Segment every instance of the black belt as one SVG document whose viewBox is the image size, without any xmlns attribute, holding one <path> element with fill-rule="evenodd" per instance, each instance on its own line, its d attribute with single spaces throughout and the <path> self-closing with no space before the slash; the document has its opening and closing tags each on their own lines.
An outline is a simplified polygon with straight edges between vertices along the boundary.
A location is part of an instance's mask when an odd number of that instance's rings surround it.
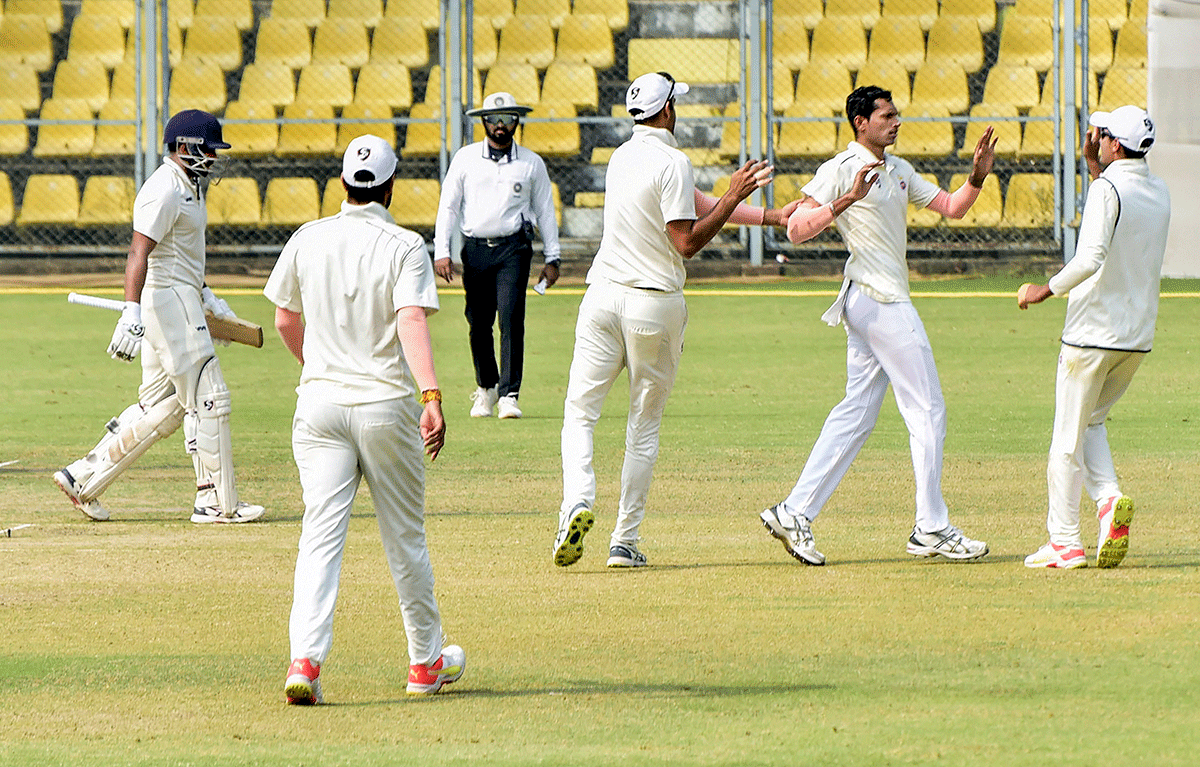
<svg viewBox="0 0 1200 767">
<path fill-rule="evenodd" d="M 491 248 L 496 248 L 515 243 L 523 243 L 527 240 L 519 229 L 517 232 L 506 236 L 482 238 L 466 236 L 465 240 L 474 245 L 485 245 Z"/>
</svg>

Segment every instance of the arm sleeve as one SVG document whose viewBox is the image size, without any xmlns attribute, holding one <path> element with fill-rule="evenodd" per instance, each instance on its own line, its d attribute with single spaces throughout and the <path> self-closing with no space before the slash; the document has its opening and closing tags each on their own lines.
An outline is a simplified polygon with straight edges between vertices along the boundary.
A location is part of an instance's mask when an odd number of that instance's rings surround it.
<svg viewBox="0 0 1200 767">
<path fill-rule="evenodd" d="M 961 219 L 978 198 L 982 188 L 976 188 L 967 181 L 952 195 L 939 189 L 935 197 L 926 207 L 944 216 L 955 219 Z"/>
<path fill-rule="evenodd" d="M 1114 231 L 1119 210 L 1119 199 L 1114 187 L 1106 180 L 1101 178 L 1091 183 L 1079 230 L 1079 238 L 1075 255 L 1049 282 L 1048 286 L 1055 295 L 1062 295 L 1081 283 L 1097 271 L 1106 258 Z"/>
<path fill-rule="evenodd" d="M 263 293 L 272 303 L 281 308 L 297 313 L 302 313 L 302 303 L 296 269 L 297 248 L 294 234 L 286 244 L 277 261 L 264 288 Z"/>
<path fill-rule="evenodd" d="M 163 193 L 152 188 L 150 184 L 145 184 L 139 192 L 135 200 L 133 216 L 133 229 L 158 243 L 162 241 L 173 226 L 178 216 L 179 196 L 173 189 Z"/>
<path fill-rule="evenodd" d="M 834 222 L 832 203 L 820 205 L 815 207 L 802 203 L 793 213 L 787 224 L 787 232 L 789 240 L 795 244 L 805 242 L 818 234 Z"/>
<path fill-rule="evenodd" d="M 739 203 L 728 219 L 728 224 L 760 226 L 764 224 L 766 208 Z M 694 196 L 697 218 L 702 218 L 717 205 L 718 199 L 704 193 L 697 189 Z"/>
<path fill-rule="evenodd" d="M 393 311 L 398 311 L 406 307 L 414 306 L 423 308 L 427 316 L 439 310 L 439 304 L 432 265 L 428 256 L 424 241 L 418 234 L 397 243 L 396 255 L 398 266 L 392 290 Z"/>
<path fill-rule="evenodd" d="M 560 249 L 556 216 L 553 200 L 551 183 L 544 161 L 535 154 L 536 161 L 534 164 L 532 206 L 542 241 L 545 261 L 557 260 L 560 256 Z"/>
<path fill-rule="evenodd" d="M 452 160 L 442 185 L 435 225 L 434 248 L 434 259 L 438 260 L 451 257 L 451 239 L 458 226 L 463 200 L 464 173 L 460 159 L 461 148 Z"/>
<path fill-rule="evenodd" d="M 697 220 L 694 179 L 691 164 L 681 152 L 676 162 L 670 164 L 664 172 L 660 202 L 660 208 L 664 222 L 679 220 Z"/>
</svg>

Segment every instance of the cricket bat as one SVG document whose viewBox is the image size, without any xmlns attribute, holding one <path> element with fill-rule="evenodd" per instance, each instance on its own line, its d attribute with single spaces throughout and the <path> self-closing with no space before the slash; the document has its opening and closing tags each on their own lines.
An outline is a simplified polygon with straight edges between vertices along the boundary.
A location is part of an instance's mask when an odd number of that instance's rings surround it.
<svg viewBox="0 0 1200 767">
<path fill-rule="evenodd" d="M 228 340 L 258 348 L 263 347 L 263 332 L 261 326 L 240 318 L 226 319 L 218 318 L 207 311 L 205 315 L 210 335 L 215 338 Z M 124 302 L 121 301 L 71 292 L 68 296 L 69 303 L 120 312 L 124 309 Z"/>
</svg>

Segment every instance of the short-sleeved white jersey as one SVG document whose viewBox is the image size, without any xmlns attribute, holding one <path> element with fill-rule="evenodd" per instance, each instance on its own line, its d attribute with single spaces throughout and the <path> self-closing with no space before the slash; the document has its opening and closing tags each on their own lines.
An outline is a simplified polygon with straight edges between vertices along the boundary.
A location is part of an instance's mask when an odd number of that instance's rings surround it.
<svg viewBox="0 0 1200 767">
<path fill-rule="evenodd" d="M 157 242 L 149 256 L 145 287 L 154 289 L 188 285 L 199 291 L 204 283 L 206 251 L 205 236 L 207 213 L 204 195 L 200 188 L 174 160 L 167 157 L 141 187 L 135 199 L 133 215 L 133 230 Z"/>
<path fill-rule="evenodd" d="M 907 207 L 910 202 L 922 208 L 934 200 L 940 189 L 917 174 L 910 163 L 885 152 L 884 165 L 877 169 L 879 180 L 862 200 L 854 203 L 836 219 L 837 227 L 850 253 L 844 271 L 846 278 L 852 280 L 872 298 L 885 303 L 909 300 L 907 253 Z M 855 176 L 862 167 L 878 160 L 867 148 L 857 142 L 851 142 L 847 149 L 821 165 L 814 177 L 801 191 L 822 205 L 831 203 L 853 187 Z"/>
<path fill-rule="evenodd" d="M 430 315 L 439 308 L 432 265 L 421 235 L 398 226 L 385 208 L 377 203 L 355 205 L 343 201 L 341 213 L 304 224 L 292 235 L 281 253 L 263 292 L 275 305 L 304 315 L 304 364 L 297 392 L 314 395 L 334 404 L 350 406 L 415 395 L 416 391 L 397 336 L 396 313 L 405 307 L 420 306 Z"/>
<path fill-rule="evenodd" d="M 683 259 L 666 234 L 666 223 L 675 220 L 696 220 L 695 188 L 691 163 L 669 131 L 636 124 L 630 139 L 614 151 L 607 168 L 602 241 L 586 279 L 587 283 L 603 280 L 627 286 L 674 292 L 682 290 L 686 276 Z"/>
</svg>

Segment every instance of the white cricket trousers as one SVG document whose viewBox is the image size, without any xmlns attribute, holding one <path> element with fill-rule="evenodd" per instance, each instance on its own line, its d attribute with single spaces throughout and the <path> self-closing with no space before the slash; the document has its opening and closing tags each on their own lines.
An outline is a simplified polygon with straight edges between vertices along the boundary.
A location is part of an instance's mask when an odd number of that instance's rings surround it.
<svg viewBox="0 0 1200 767">
<path fill-rule="evenodd" d="M 442 630 L 424 529 L 424 477 L 423 448 L 418 425 L 422 409 L 411 397 L 351 406 L 329 404 L 303 392 L 299 395 L 293 425 L 293 450 L 301 482 L 305 507 L 294 581 L 294 598 L 290 621 L 291 657 L 324 662 L 331 648 L 333 618 L 351 509 L 361 478 L 365 477 L 372 494 L 383 547 L 398 596 L 412 664 L 434 663 L 442 652 Z"/>
<path fill-rule="evenodd" d="M 1082 489 L 1096 502 L 1121 494 L 1108 440 L 1105 422 L 1108 412 L 1126 391 L 1146 353 L 1075 347 L 1063 344 L 1057 366 L 1055 416 L 1047 470 L 1049 505 L 1047 526 L 1051 542 L 1061 546 L 1083 548 L 1080 526 L 1080 499 Z"/>
<path fill-rule="evenodd" d="M 910 302 L 880 303 L 851 284 L 847 293 L 843 319 L 847 335 L 847 378 L 845 398 L 831 410 L 794 488 L 784 503 L 784 511 L 813 520 L 821 512 L 874 428 L 890 381 L 899 411 L 909 432 L 916 491 L 916 526 L 927 533 L 941 530 L 949 525 L 948 510 L 940 489 L 946 428 L 946 410 L 930 343 L 917 311 Z"/>
<path fill-rule="evenodd" d="M 597 494 L 593 465 L 594 429 L 609 390 L 623 368 L 627 368 L 630 389 L 625 451 L 617 520 L 609 545 L 636 544 L 658 453 L 661 419 L 676 378 L 687 320 L 686 302 L 681 292 L 671 293 L 627 287 L 604 281 L 590 284 L 580 305 L 566 397 L 561 442 L 563 473 L 563 501 L 560 512 L 567 513 L 581 502 L 592 508 Z"/>
</svg>

